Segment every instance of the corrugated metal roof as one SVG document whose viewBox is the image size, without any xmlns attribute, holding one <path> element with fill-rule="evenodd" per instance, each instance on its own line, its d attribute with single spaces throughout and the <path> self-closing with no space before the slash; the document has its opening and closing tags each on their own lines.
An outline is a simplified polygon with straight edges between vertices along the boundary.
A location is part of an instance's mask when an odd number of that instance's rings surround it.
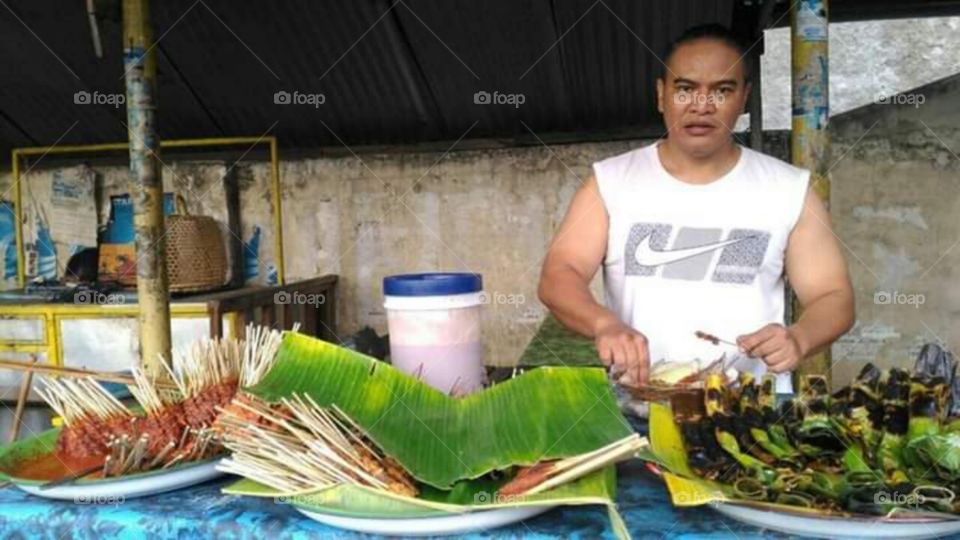
<svg viewBox="0 0 960 540">
<path fill-rule="evenodd" d="M 692 24 L 715 21 L 750 28 L 742 22 L 758 12 L 755 0 L 492 0 L 480 1 L 420 0 L 291 0 L 280 2 L 242 2 L 223 0 L 168 0 L 151 2 L 159 72 L 159 130 L 163 139 L 260 134 L 270 131 L 288 148 L 369 144 L 389 144 L 473 138 L 513 138 L 567 132 L 591 134 L 621 130 L 658 130 L 654 90 L 660 55 L 668 41 Z M 40 144 L 118 141 L 126 138 L 124 107 L 74 103 L 75 92 L 124 93 L 119 0 L 98 0 L 98 23 L 105 54 L 101 60 L 94 56 L 84 2 L 37 0 L 0 8 L 0 58 L 5 69 L 0 90 L 0 150 Z M 326 101 L 320 106 L 274 104 L 276 92 L 322 93 Z M 960 1 L 911 1 L 911 14 L 957 12 Z M 475 93 L 524 96 L 521 106 L 475 104 Z M 832 9 L 847 19 L 856 17 L 855 5 L 875 6 L 868 0 L 833 0 Z"/>
</svg>

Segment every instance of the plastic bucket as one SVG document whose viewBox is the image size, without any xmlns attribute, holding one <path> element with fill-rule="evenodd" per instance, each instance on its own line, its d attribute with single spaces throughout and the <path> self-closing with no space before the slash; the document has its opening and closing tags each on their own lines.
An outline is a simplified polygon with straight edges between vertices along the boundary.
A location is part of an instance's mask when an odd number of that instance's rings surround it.
<svg viewBox="0 0 960 540">
<path fill-rule="evenodd" d="M 482 278 L 479 274 L 459 273 L 422 273 L 389 276 L 383 279 L 383 284 L 390 342 L 391 362 L 396 368 L 422 380 L 442 392 L 452 395 L 464 395 L 482 388 L 484 374 L 482 361 L 481 328 Z"/>
</svg>

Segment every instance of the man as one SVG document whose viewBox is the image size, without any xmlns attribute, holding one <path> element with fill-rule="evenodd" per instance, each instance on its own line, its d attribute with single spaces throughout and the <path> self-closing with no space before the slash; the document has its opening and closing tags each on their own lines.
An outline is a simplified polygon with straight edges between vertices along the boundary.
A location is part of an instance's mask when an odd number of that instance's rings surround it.
<svg viewBox="0 0 960 540">
<path fill-rule="evenodd" d="M 664 59 L 665 71 L 657 83 L 658 106 L 667 128 L 667 139 L 594 164 L 593 173 L 576 194 L 544 261 L 538 296 L 563 324 L 594 339 L 600 359 L 627 385 L 647 382 L 651 363 L 662 361 L 712 360 L 724 353 L 730 359 L 737 357 L 735 368 L 761 374 L 767 370 L 778 374 L 777 392 L 791 392 L 789 373 L 805 358 L 827 347 L 854 324 L 854 301 L 846 265 L 824 205 L 809 187 L 809 172 L 736 144 L 731 130 L 744 110 L 750 90 L 744 48 L 728 30 L 715 24 L 690 29 L 672 45 Z M 784 271 L 804 310 L 793 325 L 784 326 Z M 607 308 L 596 303 L 589 290 L 589 283 L 602 264 Z M 695 337 L 700 330 L 737 345 L 714 344 Z"/>
</svg>

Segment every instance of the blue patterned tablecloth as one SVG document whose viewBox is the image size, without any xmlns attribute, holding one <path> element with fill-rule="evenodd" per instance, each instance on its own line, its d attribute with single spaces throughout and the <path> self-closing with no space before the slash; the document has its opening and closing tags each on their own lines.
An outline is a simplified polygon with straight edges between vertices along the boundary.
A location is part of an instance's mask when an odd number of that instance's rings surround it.
<svg viewBox="0 0 960 540">
<path fill-rule="evenodd" d="M 224 495 L 220 490 L 234 479 L 223 479 L 187 489 L 153 496 L 122 501 L 102 501 L 92 504 L 53 501 L 28 495 L 14 487 L 0 488 L 0 538 L 99 539 L 109 538 L 140 539 L 181 539 L 212 538 L 285 540 L 314 538 L 329 539 L 357 535 L 312 521 L 289 506 L 262 499 Z M 706 507 L 679 509 L 672 506 L 662 481 L 648 472 L 642 462 L 632 461 L 618 466 L 618 508 L 634 539 L 661 538 L 731 538 L 739 540 L 788 537 L 732 521 Z M 606 508 L 599 507 L 561 507 L 514 525 L 468 535 L 470 539 L 491 538 L 613 538 Z M 644 434 L 646 427 L 639 419 L 630 418 L 635 430 Z"/>
<path fill-rule="evenodd" d="M 221 480 L 184 490 L 110 504 L 106 501 L 89 505 L 52 501 L 28 495 L 13 487 L 0 489 L 0 538 L 100 539 L 107 538 L 219 538 L 280 540 L 284 539 L 341 538 L 350 533 L 322 525 L 303 516 L 289 506 L 259 499 L 223 495 L 219 489 L 232 481 Z M 634 539 L 655 538 L 786 538 L 730 520 L 707 508 L 677 509 L 671 505 L 662 482 L 645 471 L 641 462 L 632 462 L 620 466 L 618 507 Z M 613 538 L 606 511 L 603 507 L 558 508 L 513 526 L 472 534 L 469 538 Z"/>
</svg>

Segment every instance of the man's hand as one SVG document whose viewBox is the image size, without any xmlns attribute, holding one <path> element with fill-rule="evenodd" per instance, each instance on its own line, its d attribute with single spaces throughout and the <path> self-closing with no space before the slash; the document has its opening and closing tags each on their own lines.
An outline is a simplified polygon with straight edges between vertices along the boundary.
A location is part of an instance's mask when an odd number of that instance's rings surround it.
<svg viewBox="0 0 960 540">
<path fill-rule="evenodd" d="M 795 331 L 780 324 L 769 324 L 753 333 L 740 336 L 735 340 L 742 351 L 752 357 L 761 358 L 772 372 L 780 373 L 792 370 L 806 355 L 806 349 L 797 338 Z"/>
<path fill-rule="evenodd" d="M 609 320 L 599 323 L 594 334 L 596 347 L 601 360 L 610 370 L 619 382 L 627 386 L 637 386 L 646 382 L 648 377 L 649 363 L 649 355 L 647 339 L 644 335 L 618 320 Z"/>
</svg>

